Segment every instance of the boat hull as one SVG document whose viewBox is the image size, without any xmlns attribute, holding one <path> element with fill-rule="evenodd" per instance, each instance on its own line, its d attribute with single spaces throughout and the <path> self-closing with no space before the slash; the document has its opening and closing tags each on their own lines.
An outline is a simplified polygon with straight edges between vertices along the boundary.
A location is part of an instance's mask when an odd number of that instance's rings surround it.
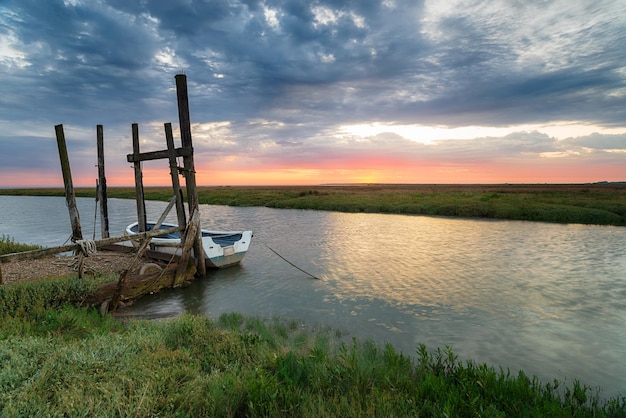
<svg viewBox="0 0 626 418">
<path fill-rule="evenodd" d="M 239 264 L 247 253 L 252 237 L 252 231 L 210 231 L 202 229 L 202 240 L 205 263 L 207 267 L 218 268 L 224 268 Z M 180 234 L 174 233 L 175 234 L 161 235 L 152 238 L 150 245 L 153 254 L 157 255 L 162 254 L 166 258 L 171 258 L 172 254 L 179 257 L 182 253 L 180 242 Z M 136 222 L 126 228 L 127 235 L 135 235 L 138 231 L 138 223 Z M 161 229 L 176 227 L 176 224 L 163 223 L 160 228 Z M 148 230 L 153 229 L 154 223 L 148 223 Z"/>
</svg>

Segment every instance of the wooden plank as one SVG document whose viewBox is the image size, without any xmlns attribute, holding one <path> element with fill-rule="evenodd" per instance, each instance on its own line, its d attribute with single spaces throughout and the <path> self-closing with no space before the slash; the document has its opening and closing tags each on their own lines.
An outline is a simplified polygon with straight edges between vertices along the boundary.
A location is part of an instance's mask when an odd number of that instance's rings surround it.
<svg viewBox="0 0 626 418">
<path fill-rule="evenodd" d="M 69 244 L 67 245 L 36 250 L 22 252 L 3 255 L 0 256 L 0 263 L 4 263 L 14 261 L 27 260 L 70 251 L 75 251 L 80 248 L 80 244 Z M 97 248 L 102 248 L 111 244 L 132 240 L 137 240 L 154 237 L 162 234 L 166 234 L 181 231 L 185 227 L 175 227 L 159 230 L 152 230 L 147 232 L 139 233 L 135 235 L 130 235 L 118 237 L 113 237 L 94 241 Z"/>
<path fill-rule="evenodd" d="M 160 226 L 165 220 L 165 219 L 177 201 L 177 200 L 176 196 L 173 196 L 165 209 L 155 224 L 156 225 L 152 228 L 160 227 Z"/>
<path fill-rule="evenodd" d="M 152 160 L 163 159 L 167 159 L 169 156 L 169 150 L 158 150 L 160 151 L 155 151 L 140 153 L 127 154 L 127 161 L 132 163 Z M 174 150 L 176 157 L 181 157 L 190 156 L 193 152 L 193 148 L 175 148 Z"/>
</svg>

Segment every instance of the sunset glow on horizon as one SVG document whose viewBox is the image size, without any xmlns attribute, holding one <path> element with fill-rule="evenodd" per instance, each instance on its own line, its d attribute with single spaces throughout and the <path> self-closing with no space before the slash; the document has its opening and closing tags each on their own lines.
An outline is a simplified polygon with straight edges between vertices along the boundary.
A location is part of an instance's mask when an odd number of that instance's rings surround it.
<svg viewBox="0 0 626 418">
<path fill-rule="evenodd" d="M 626 149 L 606 149 L 599 153 L 584 147 L 571 150 L 539 152 L 535 155 L 524 152 L 493 156 L 488 153 L 471 153 L 465 148 L 475 143 L 476 139 L 450 140 L 434 139 L 428 144 L 416 143 L 417 150 L 404 145 L 396 152 L 388 148 L 385 152 L 350 151 L 353 140 L 362 144 L 377 140 L 373 137 L 352 137 L 344 147 L 337 149 L 338 155 L 327 158 L 280 160 L 259 152 L 260 159 L 268 159 L 263 163 L 249 155 L 240 156 L 223 153 L 213 156 L 201 146 L 194 146 L 196 153 L 195 159 L 196 181 L 199 186 L 279 186 L 369 183 L 404 184 L 473 184 L 536 183 L 586 183 L 602 181 L 621 181 L 626 178 L 623 161 L 626 156 Z M 30 170 L 16 171 L 13 176 L 1 178 L 0 187 L 63 187 L 60 163 L 57 172 Z M 73 157 L 80 161 L 72 182 L 78 187 L 95 187 L 97 175 L 95 144 L 91 153 L 87 148 L 78 157 L 69 150 L 71 166 Z M 167 160 L 142 162 L 143 183 L 146 187 L 171 185 L 171 178 Z M 133 164 L 105 161 L 108 187 L 127 187 L 135 185 Z M 49 160 L 58 159 L 51 146 Z M 159 141 L 150 141 L 148 145 L 154 147 Z M 613 156 L 612 163 L 608 163 L 607 154 Z M 511 139 L 508 145 L 517 146 Z M 144 150 L 155 152 L 158 148 Z"/>
</svg>

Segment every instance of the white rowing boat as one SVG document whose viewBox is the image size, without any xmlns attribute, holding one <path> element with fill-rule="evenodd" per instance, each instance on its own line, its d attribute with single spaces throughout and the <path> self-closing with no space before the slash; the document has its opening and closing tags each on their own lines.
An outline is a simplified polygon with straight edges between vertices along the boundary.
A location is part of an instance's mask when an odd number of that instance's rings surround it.
<svg viewBox="0 0 626 418">
<path fill-rule="evenodd" d="M 209 267 L 222 268 L 232 266 L 240 263 L 248 250 L 252 237 L 252 231 L 210 231 L 202 229 L 202 240 L 206 266 Z M 182 251 L 179 232 L 174 232 L 153 237 L 150 245 L 151 249 L 159 253 L 174 255 L 181 255 Z M 138 223 L 136 222 L 126 228 L 127 235 L 136 235 L 138 232 Z M 162 223 L 159 229 L 166 229 L 178 226 L 174 224 Z M 154 227 L 155 223 L 147 223 L 147 230 L 151 230 Z"/>
</svg>

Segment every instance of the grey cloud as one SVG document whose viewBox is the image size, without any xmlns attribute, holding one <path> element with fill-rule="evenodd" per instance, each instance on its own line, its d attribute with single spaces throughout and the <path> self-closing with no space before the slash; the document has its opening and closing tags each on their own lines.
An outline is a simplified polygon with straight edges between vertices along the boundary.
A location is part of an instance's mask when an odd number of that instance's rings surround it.
<svg viewBox="0 0 626 418">
<path fill-rule="evenodd" d="M 595 133 L 591 135 L 574 138 L 569 138 L 563 141 L 564 143 L 583 147 L 601 150 L 622 150 L 626 151 L 626 134 L 618 135 L 603 135 Z"/>
<path fill-rule="evenodd" d="M 278 29 L 266 21 L 260 2 L 218 1 L 172 1 L 120 2 L 66 6 L 59 0 L 42 3 L 28 0 L 11 3 L 13 16 L 3 20 L 25 44 L 40 42 L 45 46 L 28 57 L 43 76 L 29 87 L 41 89 L 42 103 L 53 100 L 53 93 L 64 92 L 67 100 L 88 110 L 117 102 L 127 113 L 129 102 L 135 104 L 136 113 L 145 114 L 156 109 L 139 109 L 139 97 L 163 97 L 164 69 L 157 68 L 153 57 L 159 50 L 170 51 L 175 65 L 188 72 L 196 87 L 193 98 L 213 118 L 227 118 L 230 112 L 239 118 L 271 115 L 278 118 L 287 105 L 292 109 L 340 112 L 337 117 L 387 120 L 458 125 L 469 123 L 509 124 L 569 117 L 590 118 L 599 123 L 612 123 L 623 116 L 624 101 L 619 95 L 607 96 L 605 91 L 624 88 L 624 76 L 617 71 L 623 66 L 622 57 L 605 49 L 599 41 L 590 45 L 599 51 L 587 54 L 594 64 L 586 70 L 583 62 L 555 71 L 515 67 L 515 60 L 520 52 L 493 15 L 482 19 L 470 9 L 460 10 L 440 23 L 440 28 L 448 34 L 446 40 L 434 42 L 422 37 L 419 18 L 423 10 L 421 3 L 398 1 L 395 9 L 385 7 L 379 2 L 322 2 L 279 1 L 262 3 L 277 11 Z M 328 7 L 338 20 L 316 25 L 312 6 Z M 623 31 L 603 33 L 615 42 L 625 37 Z M 326 92 L 314 98 L 307 87 Z M 363 25 L 356 25 L 354 15 L 363 19 Z"/>
<path fill-rule="evenodd" d="M 0 86 L 0 119 L 22 124 L 69 124 L 89 130 L 100 123 L 117 131 L 128 130 L 130 123 L 177 122 L 173 75 L 182 69 L 189 77 L 191 117 L 194 122 L 230 121 L 238 152 L 253 151 L 261 139 L 278 143 L 272 158 L 297 158 L 298 151 L 321 158 L 325 152 L 348 155 L 332 132 L 340 125 L 375 122 L 455 126 L 537 124 L 559 121 L 576 121 L 604 126 L 622 126 L 626 117 L 626 57 L 622 52 L 626 39 L 626 12 L 619 1 L 603 1 L 587 11 L 562 2 L 465 2 L 463 8 L 452 8 L 434 22 L 424 1 L 263 0 L 168 0 L 77 2 L 57 0 L 5 0 L 0 6 L 0 35 L 24 56 L 22 69 L 0 56 L 3 82 Z M 353 154 L 366 153 L 379 146 L 380 153 L 439 153 L 480 158 L 498 155 L 547 152 L 567 146 L 603 149 L 620 145 L 621 138 L 594 136 L 558 142 L 529 132 L 498 139 L 480 138 L 474 141 L 449 141 L 426 147 L 386 136 L 359 143 Z M 198 144 L 204 152 L 214 146 L 216 152 L 233 152 L 210 144 Z M 254 123 L 259 119 L 283 124 L 263 127 Z M 13 139 L 3 132 L 0 140 L 5 146 Z M 569 14 L 558 13 L 558 6 L 567 7 Z"/>
<path fill-rule="evenodd" d="M 0 137 L 0 165 L 3 175 L 10 175 L 13 170 L 26 170 L 30 167 L 43 168 L 47 168 L 60 171 L 59 164 L 58 149 L 56 143 L 48 139 L 39 137 L 20 136 L 10 137 L 11 138 Z"/>
</svg>

